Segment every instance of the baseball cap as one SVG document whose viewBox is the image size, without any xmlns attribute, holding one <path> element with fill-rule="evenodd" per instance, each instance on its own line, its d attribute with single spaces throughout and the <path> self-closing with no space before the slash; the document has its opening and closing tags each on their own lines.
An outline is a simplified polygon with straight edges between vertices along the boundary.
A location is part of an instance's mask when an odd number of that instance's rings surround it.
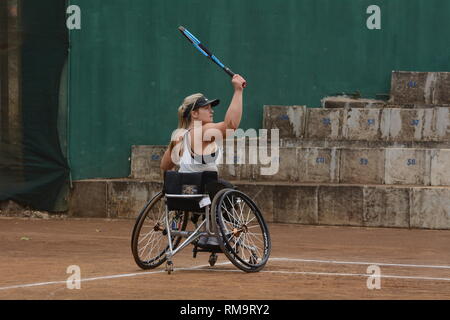
<svg viewBox="0 0 450 320">
<path fill-rule="evenodd" d="M 206 106 L 210 104 L 213 107 L 217 106 L 220 102 L 220 101 L 221 100 L 217 99 L 210 100 L 203 95 L 200 97 L 199 97 L 195 103 L 190 105 L 186 108 L 184 112 L 183 117 L 186 118 L 189 116 L 190 112 L 199 108 L 202 107 Z"/>
</svg>

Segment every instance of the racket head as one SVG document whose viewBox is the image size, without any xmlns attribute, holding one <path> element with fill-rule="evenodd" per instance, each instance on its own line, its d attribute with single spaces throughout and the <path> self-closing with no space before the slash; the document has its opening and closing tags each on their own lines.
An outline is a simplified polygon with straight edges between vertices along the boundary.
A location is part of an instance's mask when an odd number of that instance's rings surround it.
<svg viewBox="0 0 450 320">
<path fill-rule="evenodd" d="M 195 36 L 190 33 L 187 29 L 182 26 L 179 26 L 178 29 L 187 40 L 201 53 L 205 56 L 208 57 L 210 57 L 209 50 L 206 49 Z M 203 49 L 205 48 L 206 50 Z"/>
<path fill-rule="evenodd" d="M 178 29 L 187 40 L 201 53 L 205 56 L 208 57 L 215 63 L 220 67 L 231 77 L 232 77 L 236 74 L 233 72 L 227 67 L 216 57 L 210 52 L 208 48 L 202 44 L 201 43 L 197 38 L 184 27 L 179 25 Z"/>
<path fill-rule="evenodd" d="M 195 45 L 196 44 L 200 44 L 200 41 L 191 33 L 184 27 L 183 26 L 179 26 L 178 29 L 191 43 Z"/>
</svg>

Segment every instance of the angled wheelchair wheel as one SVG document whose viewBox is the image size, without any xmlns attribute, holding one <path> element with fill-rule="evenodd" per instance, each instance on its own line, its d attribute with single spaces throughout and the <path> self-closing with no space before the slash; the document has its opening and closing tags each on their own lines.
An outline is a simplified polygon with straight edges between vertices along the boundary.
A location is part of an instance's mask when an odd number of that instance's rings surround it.
<svg viewBox="0 0 450 320">
<path fill-rule="evenodd" d="M 245 194 L 239 191 L 232 189 L 223 189 L 215 196 L 211 206 L 212 210 L 213 225 L 215 233 L 219 235 L 219 243 L 223 252 L 234 265 L 245 272 L 256 272 L 261 270 L 267 262 L 271 251 L 271 243 L 269 231 L 267 226 L 260 211 L 254 202 Z"/>
<path fill-rule="evenodd" d="M 143 208 L 136 221 L 133 231 L 131 244 L 133 256 L 138 266 L 143 269 L 151 269 L 157 267 L 166 261 L 166 252 L 169 248 L 165 219 L 165 205 L 163 193 L 161 191 L 151 199 Z M 169 214 L 169 220 L 172 230 L 184 231 L 187 225 L 189 212 L 180 211 L 171 211 Z M 173 245 L 174 250 L 179 244 L 182 237 L 172 237 Z"/>
</svg>

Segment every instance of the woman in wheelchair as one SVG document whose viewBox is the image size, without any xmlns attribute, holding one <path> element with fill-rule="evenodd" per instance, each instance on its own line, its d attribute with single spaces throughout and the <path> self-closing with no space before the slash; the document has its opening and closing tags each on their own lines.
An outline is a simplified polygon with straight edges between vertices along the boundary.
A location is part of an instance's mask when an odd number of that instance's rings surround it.
<svg viewBox="0 0 450 320">
<path fill-rule="evenodd" d="M 232 84 L 234 89 L 234 93 L 229 107 L 226 113 L 224 121 L 215 123 L 213 118 L 214 114 L 213 107 L 217 106 L 220 102 L 218 99 L 210 100 L 200 93 L 191 95 L 185 98 L 178 110 L 178 128 L 172 136 L 172 140 L 161 161 L 161 169 L 165 171 L 172 170 L 175 166 L 175 164 L 179 164 L 179 172 L 192 172 L 213 171 L 218 172 L 217 165 L 221 159 L 221 150 L 217 143 L 228 135 L 232 135 L 239 126 L 242 117 L 243 97 L 243 90 L 246 84 L 245 79 L 239 75 L 235 75 L 232 79 Z M 217 238 L 202 236 L 198 244 L 202 247 L 219 245 Z M 225 188 L 234 188 L 229 182 L 222 180 L 217 181 Z"/>
<path fill-rule="evenodd" d="M 218 179 L 218 164 L 223 156 L 219 146 L 226 137 L 233 135 L 235 130 L 239 127 L 242 116 L 243 102 L 243 91 L 246 85 L 245 79 L 239 75 L 235 75 L 231 81 L 234 92 L 223 122 L 214 122 L 214 113 L 213 108 L 219 104 L 219 100 L 210 100 L 202 94 L 194 94 L 185 98 L 178 110 L 178 126 L 162 159 L 160 167 L 164 172 L 164 189 L 148 202 L 141 212 L 134 227 L 132 239 L 132 250 L 136 263 L 143 269 L 154 268 L 167 261 L 166 270 L 170 273 L 173 269 L 171 257 L 190 243 L 194 243 L 194 258 L 198 247 L 212 253 L 209 260 L 211 266 L 215 264 L 218 252 L 223 252 L 234 265 L 246 272 L 256 272 L 263 268 L 269 257 L 271 246 L 269 232 L 261 213 L 254 202 L 245 194 L 235 189 L 231 183 Z M 185 231 L 188 221 L 189 211 L 197 229 L 193 232 Z M 197 226 L 198 216 L 204 216 L 201 225 Z M 163 241 L 164 235 L 168 240 L 168 245 Z M 172 171 L 179 165 L 178 172 Z M 199 233 L 200 228 L 208 231 Z M 188 239 L 180 244 L 183 237 Z M 202 199 L 198 197 L 207 195 Z"/>
</svg>

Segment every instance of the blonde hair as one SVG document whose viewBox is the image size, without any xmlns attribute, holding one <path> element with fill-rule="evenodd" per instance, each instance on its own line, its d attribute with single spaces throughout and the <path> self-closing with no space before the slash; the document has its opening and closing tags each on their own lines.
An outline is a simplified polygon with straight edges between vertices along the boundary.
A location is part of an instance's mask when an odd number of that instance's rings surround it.
<svg viewBox="0 0 450 320">
<path fill-rule="evenodd" d="M 184 114 L 186 110 L 190 105 L 194 105 L 197 101 L 199 98 L 203 96 L 204 95 L 200 93 L 196 93 L 189 96 L 184 99 L 182 104 L 181 105 L 178 109 L 178 129 L 188 129 L 191 123 L 191 116 L 185 117 L 184 118 Z"/>
<path fill-rule="evenodd" d="M 179 133 L 183 133 L 188 129 L 190 125 L 192 120 L 190 116 L 186 117 L 184 117 L 185 112 L 187 108 L 191 105 L 195 104 L 199 98 L 203 96 L 203 94 L 201 93 L 196 93 L 186 97 L 181 104 L 178 109 L 178 125 L 177 130 L 174 131 L 178 133 L 174 135 L 178 136 L 179 135 Z M 171 141 L 169 145 L 170 150 L 173 150 L 172 149 L 178 141 L 178 137 L 174 139 L 173 135 Z"/>
</svg>

